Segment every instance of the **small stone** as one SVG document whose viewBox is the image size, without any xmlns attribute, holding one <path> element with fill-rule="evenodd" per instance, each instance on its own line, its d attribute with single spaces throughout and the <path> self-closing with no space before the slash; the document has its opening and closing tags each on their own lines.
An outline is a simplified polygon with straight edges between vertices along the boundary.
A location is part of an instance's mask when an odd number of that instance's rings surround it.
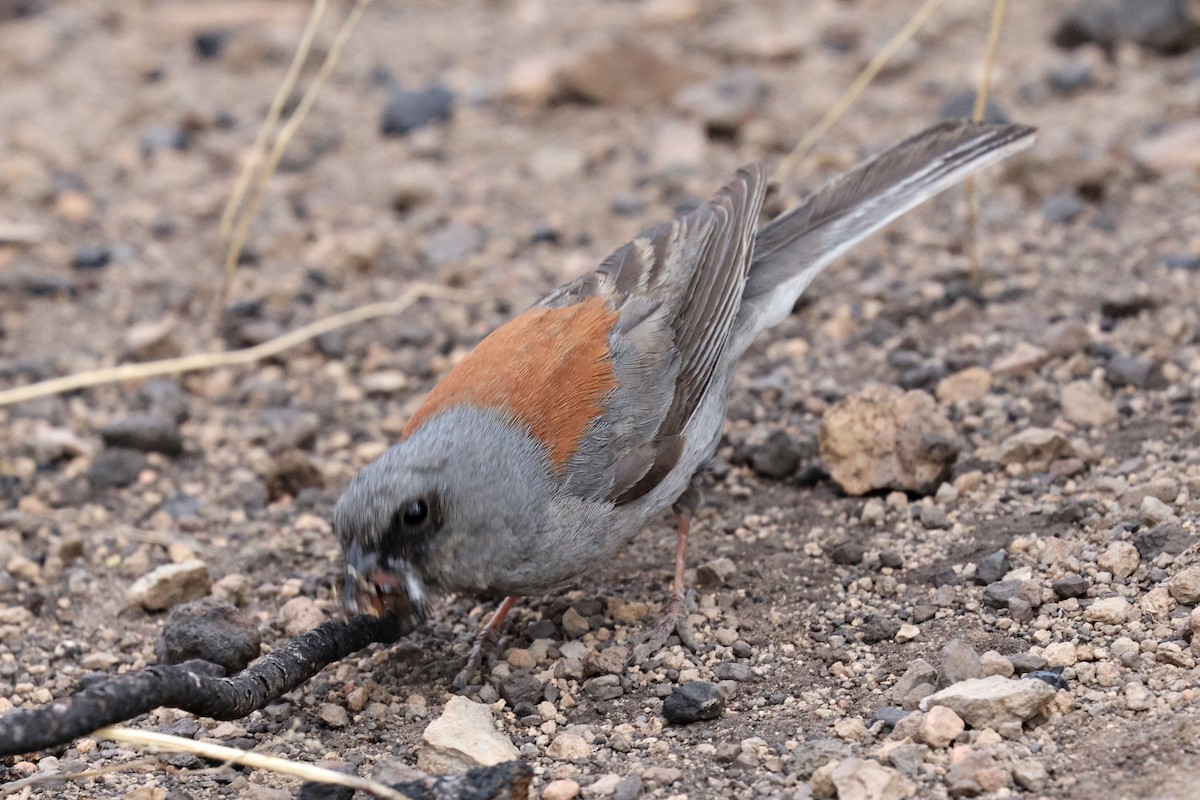
<svg viewBox="0 0 1200 800">
<path fill-rule="evenodd" d="M 498 690 L 499 694 L 512 709 L 522 704 L 535 705 L 542 701 L 544 688 L 542 682 L 528 671 L 517 671 L 506 677 L 501 681 Z"/>
<path fill-rule="evenodd" d="M 1051 589 L 1058 598 L 1062 599 L 1085 596 L 1089 587 L 1088 581 L 1078 574 L 1073 573 L 1069 573 L 1061 578 L 1052 581 L 1051 585 Z"/>
<path fill-rule="evenodd" d="M 1040 211 L 1047 222 L 1055 224 L 1069 224 L 1078 218 L 1086 209 L 1086 204 L 1075 188 L 1071 188 L 1052 195 L 1043 202 Z"/>
<path fill-rule="evenodd" d="M 602 650 L 598 649 L 589 649 L 584 658 L 584 675 L 590 677 L 600 675 L 622 675 L 630 653 L 626 647 L 618 645 L 612 645 Z"/>
<path fill-rule="evenodd" d="M 1193 566 L 1182 570 L 1170 578 L 1167 585 L 1172 598 L 1182 604 L 1189 605 L 1200 602 L 1200 566 Z"/>
<path fill-rule="evenodd" d="M 607 773 L 600 776 L 590 784 L 582 788 L 584 798 L 612 797 L 615 793 L 617 787 L 620 783 L 621 777 L 614 773 Z"/>
<path fill-rule="evenodd" d="M 752 470 L 761 477 L 777 480 L 786 478 L 795 473 L 800 463 L 801 453 L 799 445 L 785 430 L 774 430 L 763 443 L 751 451 L 749 462 Z"/>
<path fill-rule="evenodd" d="M 679 63 L 661 58 L 648 50 L 630 45 L 620 44 L 609 48 L 584 52 L 560 70 L 557 77 L 560 91 L 569 98 L 602 105 L 643 106 L 661 108 L 681 89 L 695 82 L 699 76 L 689 68 Z"/>
<path fill-rule="evenodd" d="M 452 117 L 455 97 L 452 91 L 439 84 L 433 84 L 424 88 L 415 90 L 407 90 L 399 86 L 393 86 L 389 91 L 387 101 L 381 116 L 381 133 L 385 136 L 401 136 L 434 123 L 447 121 Z"/>
<path fill-rule="evenodd" d="M 293 638 L 308 632 L 327 621 L 327 616 L 312 598 L 301 595 L 288 600 L 281 608 L 279 614 L 285 633 Z"/>
<path fill-rule="evenodd" d="M 1132 609 L 1131 605 L 1123 597 L 1113 596 L 1098 600 L 1088 606 L 1084 613 L 1084 618 L 1088 621 L 1109 624 L 1120 624 L 1128 620 Z"/>
<path fill-rule="evenodd" d="M 1142 500 L 1139 510 L 1139 518 L 1144 524 L 1154 525 L 1178 523 L 1178 517 L 1168 505 L 1156 497 L 1146 496 Z"/>
<path fill-rule="evenodd" d="M 862 634 L 864 643 L 869 644 L 892 640 L 898 633 L 901 623 L 894 619 L 879 615 L 872 615 L 862 627 Z"/>
<path fill-rule="evenodd" d="M 942 663 L 936 686 L 940 689 L 965 680 L 982 678 L 984 674 L 979 655 L 971 646 L 961 639 L 955 639 L 947 643 L 942 650 Z"/>
<path fill-rule="evenodd" d="M 1136 548 L 1132 543 L 1124 541 L 1114 541 L 1099 556 L 1097 563 L 1101 569 L 1111 573 L 1116 580 L 1125 580 L 1136 570 L 1140 561 L 1140 556 Z"/>
<path fill-rule="evenodd" d="M 949 474 L 961 447 L 957 432 L 938 407 L 932 396 L 920 391 L 904 391 L 894 386 L 877 386 L 868 388 L 837 403 L 823 415 L 819 430 L 821 462 L 846 493 L 858 495 L 877 489 L 892 488 L 927 493 L 934 491 Z"/>
<path fill-rule="evenodd" d="M 319 716 L 329 726 L 336 729 L 344 728 L 350 724 L 350 719 L 347 711 L 343 706 L 333 703 L 325 703 L 320 706 Z"/>
<path fill-rule="evenodd" d="M 1013 654 L 1007 657 L 1013 668 L 1016 674 L 1021 675 L 1044 669 L 1047 665 L 1045 657 L 1028 652 Z"/>
<path fill-rule="evenodd" d="M 76 248 L 72 261 L 72 267 L 78 270 L 94 270 L 103 268 L 111 262 L 113 252 L 109 246 L 101 244 L 83 244 Z"/>
<path fill-rule="evenodd" d="M 1052 68 L 1047 76 L 1048 83 L 1058 93 L 1067 96 L 1073 95 L 1078 93 L 1094 84 L 1095 78 L 1091 67 L 1086 63 L 1079 61 L 1068 61 Z"/>
<path fill-rule="evenodd" d="M 754 676 L 753 671 L 750 666 L 739 662 L 723 662 L 714 667 L 713 674 L 719 680 L 730 680 L 740 682 L 744 682 L 752 680 Z"/>
<path fill-rule="evenodd" d="M 228 675 L 239 672 L 260 655 L 262 639 L 255 622 L 229 604 L 213 600 L 200 600 L 172 608 L 156 645 L 156 655 L 160 663 L 177 664 L 192 659 L 199 659 L 222 666 Z"/>
<path fill-rule="evenodd" d="M 836 564 L 847 565 L 855 565 L 861 563 L 866 553 L 866 548 L 862 543 L 855 541 L 846 541 L 835 546 L 830 553 L 831 560 Z"/>
<path fill-rule="evenodd" d="M 769 94 L 769 85 L 756 71 L 749 69 L 736 69 L 718 79 L 685 87 L 674 95 L 673 104 L 677 109 L 700 118 L 711 135 L 731 137 L 762 108 Z"/>
<path fill-rule="evenodd" d="M 1192 541 L 1192 537 L 1178 525 L 1169 523 L 1156 526 L 1135 536 L 1133 542 L 1143 560 L 1150 561 L 1163 552 L 1173 556 L 1184 552 Z"/>
<path fill-rule="evenodd" d="M 548 756 L 558 761 L 572 761 L 586 759 L 593 753 L 594 749 L 581 735 L 570 733 L 563 733 L 556 735 L 546 751 Z"/>
<path fill-rule="evenodd" d="M 1123 688 L 1125 707 L 1132 711 L 1146 711 L 1152 708 L 1154 703 L 1153 693 L 1142 684 L 1135 681 L 1129 681 Z"/>
<path fill-rule="evenodd" d="M 1033 471 L 1044 471 L 1055 461 L 1076 456 L 1075 450 L 1065 435 L 1058 431 L 1041 428 L 1030 428 L 1011 436 L 1000 445 L 999 458 L 1003 464 L 1020 464 Z"/>
<path fill-rule="evenodd" d="M 462 696 L 452 696 L 442 714 L 425 728 L 417 752 L 417 767 L 429 773 L 437 775 L 460 773 L 477 767 L 494 765 L 519 758 L 520 753 L 508 738 L 496 730 L 491 711 L 486 705 L 475 703 Z"/>
<path fill-rule="evenodd" d="M 1011 770 L 1013 778 L 1020 787 L 1032 792 L 1040 792 L 1045 786 L 1049 779 L 1049 774 L 1047 770 L 1041 763 L 1031 760 L 1022 760 L 1013 764 Z"/>
<path fill-rule="evenodd" d="M 909 783 L 899 772 L 884 766 L 875 761 L 856 758 L 846 758 L 837 764 L 830 775 L 838 800 L 902 800 L 910 795 L 913 787 Z"/>
<path fill-rule="evenodd" d="M 145 415 L 124 418 L 108 425 L 101 432 L 102 439 L 108 448 L 124 448 L 146 452 L 157 452 L 172 456 L 180 455 L 183 451 L 183 440 L 178 426 L 172 421 L 153 415 Z"/>
<path fill-rule="evenodd" d="M 1055 690 L 1039 680 L 1010 679 L 994 675 L 989 677 L 968 679 L 954 684 L 926 698 L 922 703 L 923 708 L 930 709 L 936 706 L 945 706 L 951 709 L 969 725 L 976 729 L 986 728 L 999 729 L 1000 725 L 1012 722 L 1021 723 L 1039 714 L 1055 695 Z"/>
<path fill-rule="evenodd" d="M 720 717 L 724 709 L 724 698 L 720 690 L 715 684 L 699 681 L 689 681 L 676 688 L 663 702 L 663 713 L 669 723 L 676 724 L 688 724 L 696 721 L 716 719 Z"/>
<path fill-rule="evenodd" d="M 920 520 L 924 528 L 931 530 L 942 530 L 950 527 L 950 520 L 945 510 L 939 506 L 933 505 L 929 505 L 920 507 Z"/>
<path fill-rule="evenodd" d="M 142 471 L 148 467 L 148 461 L 142 452 L 124 448 L 111 448 L 103 451 L 94 459 L 87 473 L 89 484 L 95 489 L 120 488 L 134 483 Z"/>
<path fill-rule="evenodd" d="M 965 723 L 954 711 L 944 706 L 933 706 L 923 717 L 920 727 L 920 735 L 921 741 L 936 749 L 945 747 L 957 737 L 965 729 Z"/>
<path fill-rule="evenodd" d="M 704 564 L 697 568 L 696 578 L 701 587 L 712 588 L 726 585 L 728 581 L 737 571 L 736 563 L 732 559 L 726 558 L 720 558 Z"/>
<path fill-rule="evenodd" d="M 1070 642 L 1058 642 L 1047 645 L 1044 649 L 1044 656 L 1049 667 L 1056 668 L 1061 668 L 1074 665 L 1078 659 L 1076 646 Z"/>
<path fill-rule="evenodd" d="M 1010 560 L 1006 550 L 999 550 L 980 560 L 976 567 L 974 578 L 977 584 L 986 585 L 999 581 L 1010 571 Z"/>
<path fill-rule="evenodd" d="M 941 403 L 949 405 L 981 399 L 991 390 L 993 377 L 990 371 L 982 367 L 975 366 L 963 369 L 944 378 L 939 382 L 934 394 Z"/>
<path fill-rule="evenodd" d="M 1200 25 L 1189 15 L 1187 3 L 1180 0 L 1080 0 L 1060 19 L 1052 37 L 1057 46 L 1070 49 L 1093 42 L 1111 54 L 1119 42 L 1130 41 L 1164 55 L 1177 55 L 1200 44 Z"/>
<path fill-rule="evenodd" d="M 897 643 L 904 643 L 912 641 L 920 636 L 920 628 L 910 623 L 906 623 L 900 625 L 895 634 L 894 638 Z"/>
<path fill-rule="evenodd" d="M 571 800 L 579 796 L 581 789 L 580 784 L 574 780 L 566 779 L 558 779 L 550 782 L 543 788 L 541 796 L 542 800 Z"/>
<path fill-rule="evenodd" d="M 889 692 L 889 696 L 895 701 L 902 701 L 911 694 L 919 686 L 927 685 L 932 689 L 937 680 L 937 672 L 933 666 L 923 659 L 917 658 L 912 660 L 906 671 Z"/>
<path fill-rule="evenodd" d="M 1035 372 L 1043 366 L 1050 358 L 1050 352 L 1044 348 L 1021 341 L 1012 352 L 994 362 L 992 368 L 994 372 L 1002 375 L 1019 376 Z"/>
<path fill-rule="evenodd" d="M 613 789 L 612 800 L 637 800 L 643 796 L 644 787 L 642 778 L 636 775 L 628 775 L 620 780 Z M 667 773 L 681 773 L 679 770 L 663 770 Z M 675 781 L 662 781 L 659 785 L 667 785 Z M 646 773 L 649 778 L 650 769 Z M 669 774 L 664 777 L 671 777 Z"/>
<path fill-rule="evenodd" d="M 994 650 L 989 650 L 980 656 L 980 662 L 984 672 L 984 676 L 998 675 L 1004 677 L 1011 677 L 1015 670 L 1012 661 Z"/>
<path fill-rule="evenodd" d="M 1116 355 L 1108 362 L 1105 374 L 1106 381 L 1115 388 L 1119 389 L 1129 386 L 1140 389 L 1157 391 L 1165 389 L 1170 385 L 1161 363 L 1147 359 L 1124 355 Z"/>
<path fill-rule="evenodd" d="M 1114 404 L 1102 396 L 1090 381 L 1078 380 L 1067 384 L 1061 391 L 1061 402 L 1064 418 L 1073 424 L 1083 427 L 1102 427 L 1116 421 L 1119 415 Z"/>
<path fill-rule="evenodd" d="M 1176 607 L 1177 603 L 1171 596 L 1167 586 L 1159 585 L 1147 592 L 1139 601 L 1139 605 L 1143 612 L 1158 617 L 1166 617 Z"/>
<path fill-rule="evenodd" d="M 861 720 L 854 718 L 847 718 L 836 721 L 833 726 L 834 733 L 842 740 L 850 742 L 857 742 L 861 741 L 867 737 L 869 732 L 866 726 Z"/>
<path fill-rule="evenodd" d="M 138 605 L 148 611 L 162 611 L 203 597 L 211 591 L 212 581 L 207 565 L 194 559 L 180 563 L 163 565 L 144 575 L 128 588 L 127 597 L 130 605 Z"/>
<path fill-rule="evenodd" d="M 323 487 L 325 483 L 324 476 L 308 454 L 301 450 L 293 449 L 278 454 L 272 461 L 266 479 L 266 484 L 269 498 L 274 500 L 287 496 L 295 497 L 306 489 Z"/>
<path fill-rule="evenodd" d="M 590 626 L 586 618 L 581 615 L 574 607 L 569 607 L 563 615 L 561 626 L 565 635 L 571 638 L 579 638 L 588 632 Z"/>
</svg>

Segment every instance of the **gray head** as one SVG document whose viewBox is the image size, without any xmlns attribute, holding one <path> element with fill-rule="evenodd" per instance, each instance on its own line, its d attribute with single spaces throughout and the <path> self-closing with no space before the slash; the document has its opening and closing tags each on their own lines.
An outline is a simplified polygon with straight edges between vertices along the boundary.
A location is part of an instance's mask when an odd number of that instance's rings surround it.
<svg viewBox="0 0 1200 800">
<path fill-rule="evenodd" d="M 434 417 L 365 468 L 353 479 L 333 510 L 333 526 L 343 548 L 346 570 L 343 603 L 348 613 L 396 614 L 403 618 L 422 617 L 432 593 L 462 589 L 497 592 L 513 559 L 522 557 L 539 526 L 550 475 L 547 453 L 531 436 L 493 411 L 461 406 Z"/>
</svg>

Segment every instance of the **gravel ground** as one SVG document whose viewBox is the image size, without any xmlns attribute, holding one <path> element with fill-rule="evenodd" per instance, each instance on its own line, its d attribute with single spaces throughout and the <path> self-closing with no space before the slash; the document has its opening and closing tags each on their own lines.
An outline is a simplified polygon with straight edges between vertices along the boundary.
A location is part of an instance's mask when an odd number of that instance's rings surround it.
<svg viewBox="0 0 1200 800">
<path fill-rule="evenodd" d="M 455 700 L 449 684 L 489 606 L 471 598 L 448 599 L 419 633 L 330 667 L 301 690 L 235 724 L 158 711 L 138 724 L 302 760 L 343 762 L 365 775 L 385 764 L 448 770 L 517 756 L 530 761 L 541 797 L 835 797 L 851 800 L 915 797 L 1192 798 L 1200 777 L 1200 413 L 1200 58 L 1195 27 L 1169 14 L 1130 40 L 1054 0 L 1011 9 L 998 57 L 994 112 L 1040 127 L 1036 148 L 978 180 L 980 268 L 970 269 L 962 192 L 950 192 L 863 245 L 817 281 L 799 310 L 752 349 L 734 387 L 726 431 L 691 545 L 699 655 L 671 645 L 656 661 L 625 669 L 625 649 L 663 607 L 672 569 L 673 527 L 665 518 L 575 586 L 519 605 L 484 681 Z M 327 519 L 334 499 L 356 470 L 383 451 L 436 377 L 492 328 L 558 283 L 590 267 L 639 230 L 701 200 L 737 165 L 760 156 L 776 166 L 915 5 L 872 0 L 722 4 L 705 0 L 582 3 L 374 4 L 266 193 L 219 337 L 240 347 L 361 303 L 395 297 L 415 281 L 467 288 L 469 302 L 424 301 L 405 314 L 343 330 L 260 365 L 101 388 L 0 409 L 0 712 L 62 697 L 95 673 L 118 673 L 156 662 L 169 609 L 202 596 L 238 609 L 218 614 L 243 659 L 338 613 L 330 591 L 339 556 Z M 307 5 L 289 1 L 0 3 L 0 386 L 207 348 L 220 267 L 219 214 L 303 27 Z M 808 187 L 937 119 L 977 77 L 989 16 L 979 4 L 948 4 L 769 202 L 777 211 Z M 296 781 L 170 755 L 162 766 L 30 789 L 30 797 L 295 798 Z M 832 446 L 869 412 L 951 435 L 920 472 L 895 468 L 890 442 L 844 454 Z M 88 738 L 57 752 L 0 760 L 0 780 L 110 766 L 140 754 Z M 885 478 L 860 483 L 847 459 Z M 316 42 L 326 53 L 337 26 L 327 21 Z"/>
</svg>

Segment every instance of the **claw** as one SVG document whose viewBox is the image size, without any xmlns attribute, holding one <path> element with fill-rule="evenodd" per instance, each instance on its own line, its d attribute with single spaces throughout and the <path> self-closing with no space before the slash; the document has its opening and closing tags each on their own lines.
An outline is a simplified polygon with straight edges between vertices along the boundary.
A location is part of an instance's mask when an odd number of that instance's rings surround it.
<svg viewBox="0 0 1200 800">
<path fill-rule="evenodd" d="M 641 664 L 662 650 L 666 643 L 672 635 L 677 635 L 682 645 L 693 652 L 699 652 L 688 616 L 689 610 L 695 607 L 695 590 L 689 590 L 686 596 L 673 595 L 664 614 L 655 626 L 650 629 L 643 635 L 641 643 L 635 647 L 628 664 Z"/>
</svg>

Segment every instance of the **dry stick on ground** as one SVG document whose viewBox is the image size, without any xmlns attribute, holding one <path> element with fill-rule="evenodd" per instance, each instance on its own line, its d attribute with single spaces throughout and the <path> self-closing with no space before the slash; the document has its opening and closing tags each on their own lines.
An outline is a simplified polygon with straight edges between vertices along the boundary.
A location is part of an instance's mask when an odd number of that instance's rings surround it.
<svg viewBox="0 0 1200 800">
<path fill-rule="evenodd" d="M 267 184 L 275 172 L 288 145 L 314 104 L 320 91 L 333 69 L 366 7 L 373 0 L 357 0 L 338 32 L 325 58 L 294 111 L 280 130 L 265 164 L 258 178 L 254 191 L 234 229 L 229 243 L 222 280 L 212 315 L 214 331 L 223 312 L 231 287 L 234 273 L 251 225 L 261 206 Z"/>
<path fill-rule="evenodd" d="M 945 0 L 926 0 L 909 20 L 880 50 L 854 80 L 850 86 L 814 127 L 806 134 L 781 163 L 777 172 L 779 184 L 785 184 L 798 164 L 812 148 L 839 120 L 903 45 L 911 39 L 937 10 Z"/>
<path fill-rule="evenodd" d="M 220 667 L 197 659 L 174 665 L 156 665 L 112 678 L 53 703 L 35 708 L 13 711 L 0 718 L 0 756 L 15 755 L 62 745 L 104 727 L 124 722 L 163 706 L 217 719 L 239 719 L 306 682 L 324 667 L 375 642 L 390 642 L 412 629 L 394 618 L 379 619 L 365 614 L 345 623 L 330 620 L 265 656 L 235 676 L 222 678 Z"/>
<path fill-rule="evenodd" d="M 430 298 L 467 302 L 475 296 L 467 292 L 430 284 L 417 284 L 409 287 L 397 300 L 367 304 L 321 319 L 261 344 L 235 351 L 204 353 L 156 361 L 123 364 L 86 371 L 0 391 L 0 407 L 105 384 L 253 363 L 275 355 L 332 331 L 378 317 L 399 314 L 419 299 Z"/>
<path fill-rule="evenodd" d="M 1006 7 L 1006 0 L 994 0 L 982 74 L 976 95 L 972 118 L 977 122 L 985 119 L 1000 34 Z M 978 282 L 981 272 L 981 265 L 978 248 L 977 223 L 977 206 L 974 188 L 974 176 L 968 176 L 964 184 L 964 190 L 967 208 L 966 234 L 970 276 L 974 282 Z"/>
</svg>

